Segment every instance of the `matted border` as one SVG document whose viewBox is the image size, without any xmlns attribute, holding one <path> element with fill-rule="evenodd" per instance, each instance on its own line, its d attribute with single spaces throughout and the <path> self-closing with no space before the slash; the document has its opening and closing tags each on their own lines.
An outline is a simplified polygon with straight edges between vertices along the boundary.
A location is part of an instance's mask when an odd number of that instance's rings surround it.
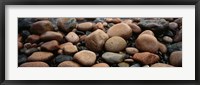
<svg viewBox="0 0 200 85">
<path fill-rule="evenodd" d="M 0 80 L 2 85 L 23 85 L 32 84 L 37 85 L 35 84 L 44 85 L 49 85 L 49 84 L 53 85 L 64 84 L 62 85 L 67 84 L 71 85 L 72 83 L 73 85 L 80 84 L 86 85 L 101 84 L 108 85 L 112 84 L 121 85 L 127 84 L 125 85 L 140 84 L 140 85 L 147 84 L 157 85 L 164 84 L 169 85 L 167 84 L 178 85 L 192 85 L 199 84 L 199 59 L 199 46 L 198 44 L 200 40 L 199 38 L 199 34 L 198 34 L 200 30 L 199 21 L 200 23 L 200 4 L 199 0 L 161 0 L 163 1 L 157 0 L 108 0 L 110 1 L 106 0 L 29 0 L 31 1 L 25 0 L 3 0 L 5 1 L 0 1 L 1 14 L 0 15 L 0 34 L 1 39 L 0 42 L 0 56 L 1 54 L 0 61 L 0 67 L 1 71 L 0 76 L 1 74 Z M 33 81 L 19 81 L 5 80 L 5 36 L 5 5 L 195 5 L 195 48 L 195 71 L 196 77 L 195 75 L 195 80 L 179 80 L 173 81 L 169 80 L 165 81 L 149 81 L 144 80 L 140 81 L 136 80 L 130 81 L 86 81 L 67 81 L 69 80 L 61 81 L 37 81 L 39 80 Z"/>
</svg>

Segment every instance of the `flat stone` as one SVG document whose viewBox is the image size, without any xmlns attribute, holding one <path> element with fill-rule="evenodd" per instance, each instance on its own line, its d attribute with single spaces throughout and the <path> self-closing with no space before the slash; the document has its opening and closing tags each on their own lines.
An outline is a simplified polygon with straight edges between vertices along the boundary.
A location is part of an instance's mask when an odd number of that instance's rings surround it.
<svg viewBox="0 0 200 85">
<path fill-rule="evenodd" d="M 175 67 L 173 66 L 168 64 L 160 63 L 156 63 L 150 66 L 153 67 Z"/>
<path fill-rule="evenodd" d="M 56 63 L 60 63 L 64 61 L 69 61 L 73 60 L 72 56 L 66 55 L 60 54 L 62 55 L 59 55 L 55 57 L 55 61 Z"/>
<path fill-rule="evenodd" d="M 129 67 L 129 64 L 125 62 L 122 62 L 117 65 L 120 67 Z"/>
<path fill-rule="evenodd" d="M 47 63 L 43 62 L 27 62 L 22 64 L 18 67 L 49 67 L 49 65 Z"/>
<path fill-rule="evenodd" d="M 94 52 L 87 50 L 83 50 L 81 51 L 80 51 L 75 54 L 73 58 L 74 58 L 74 60 L 85 66 L 91 66 L 95 63 L 96 59 L 96 54 Z"/>
<path fill-rule="evenodd" d="M 57 66 L 60 67 L 79 67 L 81 66 L 77 63 L 73 61 L 65 61 L 61 63 Z"/>
<path fill-rule="evenodd" d="M 89 22 L 85 22 L 78 24 L 78 25 L 77 29 L 83 31 L 87 31 L 92 29 L 93 25 L 93 23 Z"/>
<path fill-rule="evenodd" d="M 171 53 L 169 60 L 170 64 L 174 66 L 181 67 L 182 65 L 182 51 L 175 51 Z"/>
<path fill-rule="evenodd" d="M 148 52 L 143 52 L 141 53 L 136 53 L 133 57 L 134 60 L 137 61 L 138 61 L 145 65 L 152 64 L 153 64 L 159 61 L 160 59 L 158 55 Z"/>
<path fill-rule="evenodd" d="M 93 67 L 111 67 L 106 63 L 99 63 L 92 66 Z"/>
<path fill-rule="evenodd" d="M 28 57 L 28 61 L 46 61 L 52 58 L 53 57 L 53 53 L 49 52 L 34 52 L 33 54 Z"/>
<path fill-rule="evenodd" d="M 59 43 L 63 38 L 63 36 L 60 32 L 48 31 L 44 33 L 40 36 L 41 40 L 46 41 L 57 40 Z"/>
<path fill-rule="evenodd" d="M 26 40 L 26 42 L 33 43 L 35 43 L 39 41 L 40 40 L 40 36 L 38 35 L 29 35 Z"/>
<path fill-rule="evenodd" d="M 41 45 L 41 49 L 43 49 L 49 51 L 53 51 L 58 49 L 59 47 L 58 42 L 55 40 L 51 40 L 53 41 L 45 42 L 45 43 Z"/>
<path fill-rule="evenodd" d="M 102 57 L 106 62 L 111 63 L 119 63 L 123 61 L 125 57 L 125 55 L 111 52 L 105 52 L 102 56 Z"/>
<path fill-rule="evenodd" d="M 32 24 L 30 30 L 32 33 L 37 34 L 42 34 L 48 31 L 49 31 L 53 30 L 53 26 L 51 22 L 47 20 L 42 20 L 44 21 L 38 21 Z"/>
<path fill-rule="evenodd" d="M 132 47 L 127 47 L 125 50 L 127 51 L 125 52 L 132 55 L 139 52 L 137 48 Z"/>
<path fill-rule="evenodd" d="M 71 31 L 75 28 L 77 27 L 77 23 L 75 18 L 58 18 L 57 23 L 58 28 L 63 31 L 67 32 L 67 33 Z"/>
</svg>

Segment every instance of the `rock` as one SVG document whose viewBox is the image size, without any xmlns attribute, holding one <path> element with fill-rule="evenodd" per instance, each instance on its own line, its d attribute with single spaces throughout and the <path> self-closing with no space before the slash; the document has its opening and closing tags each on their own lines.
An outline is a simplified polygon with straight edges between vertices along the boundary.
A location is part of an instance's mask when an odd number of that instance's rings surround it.
<svg viewBox="0 0 200 85">
<path fill-rule="evenodd" d="M 168 64 L 160 63 L 156 63 L 150 66 L 153 67 L 175 67 L 173 66 Z"/>
<path fill-rule="evenodd" d="M 95 30 L 99 29 L 105 31 L 105 29 L 102 23 L 101 22 L 97 22 L 99 23 L 95 24 L 93 30 Z"/>
<path fill-rule="evenodd" d="M 119 18 L 106 18 L 105 21 L 109 23 L 120 23 L 121 21 L 121 19 Z"/>
<path fill-rule="evenodd" d="M 179 18 L 173 21 L 178 24 L 180 26 L 182 26 L 182 18 Z"/>
<path fill-rule="evenodd" d="M 85 41 L 85 40 L 87 36 L 88 35 L 83 35 L 81 36 L 80 37 L 80 41 Z"/>
<path fill-rule="evenodd" d="M 164 41 L 168 43 L 172 43 L 173 41 L 173 39 L 172 38 L 168 36 L 164 36 L 163 39 Z"/>
<path fill-rule="evenodd" d="M 57 66 L 60 67 L 79 67 L 81 66 L 77 63 L 73 61 L 65 61 L 61 63 Z"/>
<path fill-rule="evenodd" d="M 60 63 L 64 61 L 69 61 L 73 60 L 72 56 L 66 55 L 61 55 L 63 54 L 59 55 L 55 57 L 55 61 L 56 63 Z"/>
<path fill-rule="evenodd" d="M 138 63 L 136 63 L 130 66 L 131 67 L 140 67 L 142 66 Z"/>
<path fill-rule="evenodd" d="M 109 25 L 108 24 L 107 22 L 103 22 L 103 26 L 105 27 Z"/>
<path fill-rule="evenodd" d="M 131 63 L 135 62 L 134 61 L 133 59 L 125 59 L 124 62 Z"/>
<path fill-rule="evenodd" d="M 67 33 L 71 31 L 75 28 L 77 27 L 77 23 L 75 18 L 59 18 L 57 22 L 57 25 L 60 30 L 67 32 Z"/>
<path fill-rule="evenodd" d="M 44 33 L 40 36 L 41 40 L 46 41 L 57 40 L 59 42 L 63 39 L 63 35 L 61 33 L 52 31 L 48 31 Z"/>
<path fill-rule="evenodd" d="M 47 50 L 48 51 L 53 51 L 58 49 L 59 48 L 58 43 L 56 40 L 52 40 L 52 41 L 47 42 L 41 45 L 41 49 Z"/>
<path fill-rule="evenodd" d="M 128 25 L 124 23 L 118 23 L 120 24 L 116 24 L 108 29 L 107 32 L 107 34 L 110 36 L 108 37 L 119 36 L 126 39 L 130 38 L 132 35 L 132 30 L 129 25 Z"/>
<path fill-rule="evenodd" d="M 139 52 L 137 48 L 131 47 L 127 47 L 126 49 L 126 53 L 133 55 L 134 54 Z"/>
<path fill-rule="evenodd" d="M 173 22 L 172 21 L 175 19 L 171 18 L 163 18 L 167 21 Z"/>
<path fill-rule="evenodd" d="M 18 49 L 22 49 L 23 48 L 23 44 L 20 42 L 18 42 Z"/>
<path fill-rule="evenodd" d="M 25 39 L 30 35 L 30 32 L 27 30 L 23 30 L 21 33 L 21 34 L 24 40 Z"/>
<path fill-rule="evenodd" d="M 182 42 L 177 42 L 179 43 L 175 43 L 167 46 L 167 49 L 169 53 L 173 52 L 174 51 L 181 51 L 182 49 Z"/>
<path fill-rule="evenodd" d="M 25 49 L 25 54 L 29 55 L 39 50 L 36 48 L 31 48 L 26 50 Z"/>
<path fill-rule="evenodd" d="M 32 43 L 26 43 L 23 45 L 25 46 L 23 47 L 28 49 L 32 47 L 31 44 Z"/>
<path fill-rule="evenodd" d="M 160 43 L 159 44 L 159 49 L 162 53 L 166 53 L 167 52 L 167 48 L 164 44 Z"/>
<path fill-rule="evenodd" d="M 135 44 L 137 49 L 139 49 L 141 51 L 145 51 L 154 53 L 157 52 L 158 48 L 159 48 L 159 44 L 157 40 L 154 36 L 147 34 L 141 34 L 143 35 L 140 34 L 136 40 Z"/>
<path fill-rule="evenodd" d="M 45 21 L 38 21 L 32 24 L 30 30 L 32 33 L 37 34 L 42 34 L 46 32 L 46 31 L 50 31 L 53 30 L 53 26 L 51 22 L 47 20 L 43 20 Z"/>
<path fill-rule="evenodd" d="M 178 28 L 178 24 L 174 22 L 170 22 L 169 24 L 169 28 L 173 30 L 176 30 Z"/>
<path fill-rule="evenodd" d="M 179 30 L 176 34 L 174 38 L 174 42 L 178 42 L 182 41 L 182 30 L 183 29 Z"/>
<path fill-rule="evenodd" d="M 99 63 L 92 66 L 93 67 L 110 67 L 108 64 L 104 63 Z"/>
<path fill-rule="evenodd" d="M 127 45 L 126 41 L 122 38 L 118 36 L 115 36 L 110 38 L 106 41 L 105 45 L 105 49 L 108 51 L 113 52 L 118 52 L 124 50 Z"/>
<path fill-rule="evenodd" d="M 93 23 L 89 22 L 85 22 L 78 24 L 78 25 L 77 29 L 83 31 L 87 31 L 92 29 L 93 25 Z"/>
<path fill-rule="evenodd" d="M 148 34 L 154 36 L 154 33 L 150 30 L 147 30 L 143 31 L 140 35 L 144 34 Z"/>
<path fill-rule="evenodd" d="M 40 36 L 36 35 L 29 35 L 27 39 L 26 38 L 26 42 L 32 43 L 36 43 L 40 40 Z"/>
<path fill-rule="evenodd" d="M 148 52 L 144 52 L 140 53 L 136 53 L 133 57 L 133 59 L 140 62 L 145 65 L 152 64 L 153 64 L 159 61 L 160 59 L 158 55 Z"/>
<path fill-rule="evenodd" d="M 129 64 L 125 62 L 122 62 L 117 65 L 120 67 L 129 67 Z"/>
<path fill-rule="evenodd" d="M 49 52 L 35 52 L 30 56 L 28 57 L 28 61 L 46 61 L 52 58 L 53 57 L 53 53 Z"/>
<path fill-rule="evenodd" d="M 19 33 L 18 36 L 18 42 L 22 42 L 22 37 Z"/>
<path fill-rule="evenodd" d="M 131 28 L 130 24 L 134 23 L 132 22 L 134 21 L 130 19 L 126 19 L 123 21 L 121 22 L 128 24 Z"/>
<path fill-rule="evenodd" d="M 79 37 L 76 33 L 72 32 L 69 32 L 65 37 L 66 40 L 72 43 L 78 43 L 79 41 Z"/>
<path fill-rule="evenodd" d="M 169 60 L 170 64 L 174 66 L 181 67 L 182 65 L 182 51 L 175 51 L 171 53 Z"/>
<path fill-rule="evenodd" d="M 21 64 L 27 61 L 27 56 L 24 54 L 20 54 L 22 55 L 18 55 L 18 64 Z"/>
<path fill-rule="evenodd" d="M 32 23 L 35 22 L 30 18 L 18 18 L 18 25 L 19 31 L 26 30 L 30 28 Z"/>
<path fill-rule="evenodd" d="M 77 52 L 78 52 L 78 51 L 77 47 L 70 42 L 69 42 L 65 44 L 63 51 L 64 54 L 73 54 Z"/>
<path fill-rule="evenodd" d="M 111 52 L 104 52 L 106 53 L 102 54 L 102 57 L 106 62 L 114 64 L 112 63 L 119 63 L 123 61 L 125 57 L 125 55 Z"/>
<path fill-rule="evenodd" d="M 74 61 L 75 60 L 81 64 L 85 66 L 90 66 L 94 64 L 96 59 L 96 54 L 94 52 L 87 50 L 83 50 L 78 52 L 74 55 L 73 59 L 74 57 Z"/>
<path fill-rule="evenodd" d="M 18 67 L 49 67 L 49 65 L 47 63 L 43 62 L 27 62 L 22 64 Z"/>
<path fill-rule="evenodd" d="M 106 41 L 109 37 L 108 36 L 104 31 L 97 29 L 97 30 L 88 35 L 85 39 L 86 47 L 91 50 L 94 51 L 101 51 L 103 48 Z"/>
<path fill-rule="evenodd" d="M 135 33 L 140 33 L 142 31 L 141 28 L 134 23 L 130 23 L 132 24 L 127 24 L 133 29 L 131 30 Z"/>
</svg>

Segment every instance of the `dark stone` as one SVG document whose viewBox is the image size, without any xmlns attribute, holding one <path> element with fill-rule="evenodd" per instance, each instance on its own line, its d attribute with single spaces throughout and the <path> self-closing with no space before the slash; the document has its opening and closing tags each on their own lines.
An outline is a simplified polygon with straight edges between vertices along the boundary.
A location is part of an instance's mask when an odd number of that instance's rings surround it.
<svg viewBox="0 0 200 85">
<path fill-rule="evenodd" d="M 20 54 L 22 55 L 18 55 L 18 64 L 21 64 L 27 61 L 27 56 L 24 54 Z"/>
<path fill-rule="evenodd" d="M 91 32 L 92 31 L 86 31 L 86 35 L 89 35 Z"/>
<path fill-rule="evenodd" d="M 35 22 L 32 18 L 18 18 L 18 26 L 19 32 L 23 30 L 28 30 L 31 26 L 31 24 Z"/>
<path fill-rule="evenodd" d="M 58 19 L 56 18 L 49 18 L 49 20 L 52 24 L 55 31 L 58 31 L 57 22 Z"/>
<path fill-rule="evenodd" d="M 171 31 L 170 30 L 166 30 L 164 33 L 164 35 L 172 37 L 173 35 L 174 37 L 174 33 Z"/>
<path fill-rule="evenodd" d="M 40 51 L 36 48 L 29 48 L 31 49 L 27 49 L 25 52 L 25 54 L 29 55 L 33 53 L 33 52 Z"/>
<path fill-rule="evenodd" d="M 142 66 L 138 63 L 136 63 L 130 66 L 131 67 L 140 67 Z"/>
<path fill-rule="evenodd" d="M 74 32 L 78 35 L 82 35 L 86 34 L 82 31 L 77 30 L 77 31 Z"/>
<path fill-rule="evenodd" d="M 73 59 L 72 56 L 66 55 L 61 55 L 63 54 L 56 56 L 55 61 L 57 64 L 58 64 L 64 61 L 71 61 Z"/>
<path fill-rule="evenodd" d="M 97 18 L 92 22 L 96 23 L 100 22 L 104 22 L 105 19 L 103 18 Z"/>
<path fill-rule="evenodd" d="M 177 42 L 179 43 L 175 43 L 167 46 L 168 52 L 170 53 L 174 51 L 182 51 L 182 42 Z"/>
<path fill-rule="evenodd" d="M 23 30 L 21 34 L 24 40 L 25 39 L 30 35 L 30 32 L 27 30 Z"/>
</svg>

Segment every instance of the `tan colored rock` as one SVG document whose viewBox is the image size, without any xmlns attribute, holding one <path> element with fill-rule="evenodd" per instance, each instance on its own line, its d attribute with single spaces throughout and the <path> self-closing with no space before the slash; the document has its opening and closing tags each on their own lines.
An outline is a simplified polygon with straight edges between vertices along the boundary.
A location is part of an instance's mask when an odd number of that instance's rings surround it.
<svg viewBox="0 0 200 85">
<path fill-rule="evenodd" d="M 182 51 L 175 51 L 171 53 L 169 60 L 170 64 L 174 66 L 181 67 L 182 65 Z"/>
<path fill-rule="evenodd" d="M 77 63 L 73 61 L 65 61 L 61 63 L 57 66 L 60 67 L 79 67 L 81 66 Z"/>
<path fill-rule="evenodd" d="M 78 52 L 78 51 L 77 47 L 70 42 L 69 42 L 65 44 L 63 51 L 64 54 L 73 54 L 77 52 Z"/>
<path fill-rule="evenodd" d="M 99 29 L 105 31 L 104 25 L 100 22 L 98 22 L 98 23 L 94 25 L 93 30 L 95 30 Z"/>
<path fill-rule="evenodd" d="M 30 61 L 46 61 L 52 58 L 53 57 L 53 53 L 49 52 L 34 52 L 33 54 L 29 56 L 27 60 Z"/>
<path fill-rule="evenodd" d="M 93 67 L 111 67 L 106 63 L 99 63 L 92 66 Z"/>
<path fill-rule="evenodd" d="M 78 25 L 77 29 L 83 31 L 87 31 L 92 29 L 93 25 L 93 23 L 89 22 L 85 22 L 78 24 Z"/>
<path fill-rule="evenodd" d="M 153 64 L 159 61 L 160 59 L 158 55 L 148 52 L 143 52 L 141 53 L 136 53 L 133 57 L 134 60 L 137 61 L 138 61 L 145 65 L 152 64 Z"/>
<path fill-rule="evenodd" d="M 79 42 L 79 36 L 74 32 L 69 32 L 65 37 L 66 40 L 70 42 L 75 43 Z"/>
<path fill-rule="evenodd" d="M 129 64 L 125 62 L 122 62 L 117 65 L 120 67 L 129 67 Z"/>
<path fill-rule="evenodd" d="M 26 40 L 26 42 L 33 43 L 35 43 L 39 41 L 40 40 L 40 36 L 38 35 L 29 35 Z"/>
<path fill-rule="evenodd" d="M 81 51 L 80 51 L 75 54 L 73 58 L 74 58 L 74 60 L 85 66 L 91 66 L 95 63 L 96 59 L 96 54 L 94 52 L 87 50 L 83 50 Z"/>
<path fill-rule="evenodd" d="M 47 20 L 42 20 L 44 21 L 38 21 L 32 24 L 30 30 L 32 33 L 37 34 L 42 34 L 48 31 L 49 31 L 53 30 L 53 26 L 51 22 Z"/>
<path fill-rule="evenodd" d="M 42 49 L 49 51 L 53 51 L 58 49 L 59 47 L 59 45 L 57 41 L 55 40 L 53 40 L 42 44 L 41 46 L 41 50 Z"/>
<path fill-rule="evenodd" d="M 57 40 L 59 43 L 63 38 L 63 36 L 60 32 L 48 31 L 44 33 L 40 36 L 41 40 L 46 41 Z"/>
<path fill-rule="evenodd" d="M 132 24 L 127 24 L 133 29 L 131 30 L 135 33 L 140 33 L 142 31 L 140 27 L 134 23 L 130 23 Z"/>
<path fill-rule="evenodd" d="M 143 31 L 140 35 L 144 34 L 148 34 L 154 36 L 154 33 L 150 30 L 147 30 Z"/>
<path fill-rule="evenodd" d="M 125 50 L 127 51 L 125 52 L 132 55 L 139 52 L 137 48 L 132 47 L 127 47 Z"/>
<path fill-rule="evenodd" d="M 49 65 L 48 64 L 44 62 L 38 62 L 40 61 L 36 62 L 27 62 L 20 65 L 19 67 L 49 67 Z"/>
<path fill-rule="evenodd" d="M 140 34 L 136 40 L 136 44 L 135 42 L 136 48 L 137 48 L 141 51 L 145 51 L 154 53 L 158 51 L 159 47 L 159 44 L 157 40 L 154 36 L 147 34 L 141 34 L 143 35 Z"/>
<path fill-rule="evenodd" d="M 169 43 L 173 42 L 173 39 L 172 38 L 168 36 L 164 36 L 163 39 L 165 42 Z"/>
<path fill-rule="evenodd" d="M 97 30 L 88 35 L 85 39 L 86 47 L 91 50 L 94 51 L 101 51 L 103 48 L 106 41 L 109 37 L 108 36 L 104 31 L 97 29 Z"/>
<path fill-rule="evenodd" d="M 128 25 L 125 23 L 118 23 L 120 24 L 116 24 L 108 29 L 107 32 L 107 34 L 110 36 L 108 37 L 119 36 L 126 39 L 130 38 L 132 35 L 132 30 L 129 25 Z"/>
<path fill-rule="evenodd" d="M 23 44 L 20 42 L 18 42 L 18 49 L 19 49 L 23 48 Z"/>
<path fill-rule="evenodd" d="M 160 63 L 156 63 L 150 66 L 153 67 L 175 67 L 173 66 L 168 64 Z"/>
<path fill-rule="evenodd" d="M 75 28 L 77 27 L 76 19 L 74 18 L 58 18 L 57 25 L 60 30 L 67 32 L 67 33 L 71 31 Z"/>
<path fill-rule="evenodd" d="M 167 48 L 164 44 L 160 43 L 159 44 L 159 49 L 162 53 L 166 53 L 167 52 Z"/>
<path fill-rule="evenodd" d="M 127 45 L 126 41 L 122 38 L 118 36 L 115 36 L 110 38 L 106 41 L 105 45 L 105 49 L 108 51 L 113 52 L 118 52 L 124 50 Z"/>
</svg>

